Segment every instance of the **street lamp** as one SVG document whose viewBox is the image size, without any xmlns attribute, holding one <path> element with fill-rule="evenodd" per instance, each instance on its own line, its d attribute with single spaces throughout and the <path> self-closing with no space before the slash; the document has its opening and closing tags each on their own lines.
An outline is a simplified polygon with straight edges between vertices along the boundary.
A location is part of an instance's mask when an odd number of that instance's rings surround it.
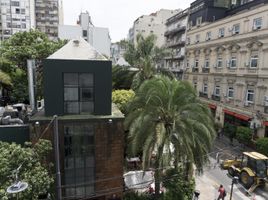
<svg viewBox="0 0 268 200">
<path fill-rule="evenodd" d="M 232 180 L 231 191 L 230 196 L 230 200 L 232 200 L 233 186 L 233 185 L 237 183 L 239 179 L 237 176 L 234 176 Z"/>
</svg>

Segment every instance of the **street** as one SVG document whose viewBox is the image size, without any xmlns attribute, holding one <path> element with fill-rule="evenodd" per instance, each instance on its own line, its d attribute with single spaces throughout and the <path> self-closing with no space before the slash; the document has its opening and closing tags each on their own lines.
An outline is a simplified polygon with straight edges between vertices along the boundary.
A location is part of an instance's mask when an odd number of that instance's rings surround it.
<svg viewBox="0 0 268 200">
<path fill-rule="evenodd" d="M 228 171 L 220 168 L 216 160 L 217 154 L 220 158 L 220 160 L 223 159 L 235 157 L 235 156 L 240 154 L 243 151 L 250 151 L 250 149 L 243 149 L 236 143 L 231 146 L 226 138 L 220 140 L 218 138 L 215 142 L 213 151 L 210 156 L 210 164 L 205 167 L 203 174 L 196 176 L 196 189 L 200 191 L 200 200 L 204 200 L 217 199 L 218 195 L 218 189 L 221 183 L 223 185 L 227 192 L 226 200 L 230 200 L 230 195 L 232 182 L 232 178 L 228 176 Z M 244 187 L 240 183 L 234 184 L 233 191 L 232 200 L 253 200 L 255 196 L 255 200 L 268 200 L 268 185 L 264 188 L 257 188 L 251 196 L 248 196 Z"/>
</svg>

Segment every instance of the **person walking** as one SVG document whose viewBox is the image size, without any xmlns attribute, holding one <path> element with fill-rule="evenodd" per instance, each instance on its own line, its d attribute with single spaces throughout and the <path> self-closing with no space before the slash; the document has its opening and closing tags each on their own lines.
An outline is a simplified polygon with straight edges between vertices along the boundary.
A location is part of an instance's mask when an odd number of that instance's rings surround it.
<svg viewBox="0 0 268 200">
<path fill-rule="evenodd" d="M 219 190 L 218 188 L 219 195 L 217 200 L 224 200 L 225 196 L 226 196 L 226 192 L 224 187 L 222 186 L 224 185 L 220 185 Z"/>
</svg>

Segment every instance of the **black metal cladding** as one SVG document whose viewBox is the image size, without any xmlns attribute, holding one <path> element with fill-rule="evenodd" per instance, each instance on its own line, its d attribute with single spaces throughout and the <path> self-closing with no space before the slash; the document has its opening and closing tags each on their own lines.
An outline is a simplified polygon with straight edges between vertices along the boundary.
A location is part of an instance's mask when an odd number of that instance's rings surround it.
<svg viewBox="0 0 268 200">
<path fill-rule="evenodd" d="M 111 61 L 107 61 L 99 60 L 101 61 L 89 60 L 71 60 L 49 59 L 44 59 L 44 89 L 45 111 L 45 116 L 60 115 L 64 115 L 64 94 L 63 73 L 92 73 L 94 76 L 94 110 L 93 115 L 111 115 L 111 96 L 112 88 Z"/>
</svg>

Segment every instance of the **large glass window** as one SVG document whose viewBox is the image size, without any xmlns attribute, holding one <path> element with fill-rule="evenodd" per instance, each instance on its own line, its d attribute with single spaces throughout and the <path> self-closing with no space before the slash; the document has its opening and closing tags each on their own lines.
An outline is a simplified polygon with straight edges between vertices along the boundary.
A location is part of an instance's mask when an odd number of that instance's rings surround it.
<svg viewBox="0 0 268 200">
<path fill-rule="evenodd" d="M 93 75 L 89 73 L 64 73 L 64 112 L 67 114 L 74 114 L 93 113 L 94 109 L 94 102 Z"/>
<path fill-rule="evenodd" d="M 233 99 L 234 97 L 234 88 L 232 87 L 228 87 L 227 96 L 228 98 Z"/>
<path fill-rule="evenodd" d="M 222 57 L 219 56 L 217 60 L 217 68 L 222 68 Z"/>
<path fill-rule="evenodd" d="M 95 161 L 94 134 L 94 130 L 92 125 L 77 124 L 73 125 L 68 125 L 64 126 L 64 192 L 65 192 L 64 196 L 69 197 L 76 197 L 82 198 L 90 196 L 94 193 L 95 189 L 94 187 L 95 175 Z"/>
<path fill-rule="evenodd" d="M 214 95 L 219 97 L 220 95 L 220 86 L 215 86 L 214 93 Z"/>
<path fill-rule="evenodd" d="M 230 68 L 236 68 L 237 66 L 237 61 L 236 56 L 232 56 L 230 63 Z"/>
<path fill-rule="evenodd" d="M 204 94 L 208 94 L 208 87 L 207 83 L 204 83 L 203 88 L 203 92 Z"/>
<path fill-rule="evenodd" d="M 262 25 L 262 18 L 260 17 L 261 18 L 257 18 L 253 20 L 253 30 L 261 29 Z"/>
<path fill-rule="evenodd" d="M 240 24 L 237 24 L 233 25 L 233 34 L 239 34 L 240 30 Z"/>
</svg>

